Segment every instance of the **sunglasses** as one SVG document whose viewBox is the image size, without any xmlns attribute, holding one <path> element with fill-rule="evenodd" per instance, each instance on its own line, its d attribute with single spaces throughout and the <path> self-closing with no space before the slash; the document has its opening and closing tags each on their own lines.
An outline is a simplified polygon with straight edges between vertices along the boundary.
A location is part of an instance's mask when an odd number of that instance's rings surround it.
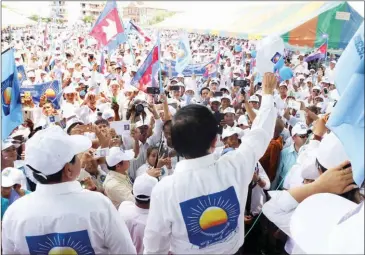
<svg viewBox="0 0 365 255">
<path fill-rule="evenodd" d="M 304 139 L 308 137 L 308 135 L 297 135 L 301 138 Z"/>
</svg>

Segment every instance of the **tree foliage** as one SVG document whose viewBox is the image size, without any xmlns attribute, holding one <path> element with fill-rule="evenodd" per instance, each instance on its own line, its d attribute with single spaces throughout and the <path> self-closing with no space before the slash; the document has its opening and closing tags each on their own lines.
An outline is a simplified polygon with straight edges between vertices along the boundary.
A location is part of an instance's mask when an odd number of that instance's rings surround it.
<svg viewBox="0 0 365 255">
<path fill-rule="evenodd" d="M 150 20 L 148 21 L 148 25 L 151 25 L 159 23 L 163 21 L 167 18 L 172 16 L 175 15 L 175 12 L 168 12 L 164 11 L 160 11 L 158 12 L 157 12 L 155 16 Z"/>
<path fill-rule="evenodd" d="M 95 17 L 93 16 L 87 15 L 89 16 L 84 16 L 82 20 L 83 20 L 84 23 L 93 23 L 95 21 Z"/>
</svg>

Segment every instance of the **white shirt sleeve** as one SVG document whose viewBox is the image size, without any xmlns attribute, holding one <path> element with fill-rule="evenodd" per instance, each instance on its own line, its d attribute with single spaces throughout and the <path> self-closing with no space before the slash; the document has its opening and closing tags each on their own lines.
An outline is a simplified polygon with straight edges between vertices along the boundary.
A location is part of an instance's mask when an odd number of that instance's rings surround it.
<svg viewBox="0 0 365 255">
<path fill-rule="evenodd" d="M 260 178 L 264 181 L 265 181 L 265 186 L 262 188 L 265 190 L 269 190 L 270 188 L 270 180 L 265 171 L 260 163 L 258 163 L 259 167 L 259 173 L 258 173 Z"/>
<path fill-rule="evenodd" d="M 290 225 L 291 217 L 295 209 L 298 205 L 298 202 L 292 197 L 288 191 L 272 191 L 268 193 L 271 195 L 271 200 L 264 204 L 262 210 L 265 216 L 286 234 L 290 237 Z"/>
<path fill-rule="evenodd" d="M 104 234 L 105 245 L 108 247 L 110 254 L 136 254 L 136 250 L 132 240 L 128 229 L 124 221 L 110 200 L 108 200 L 109 206 L 108 210 L 108 214 L 109 224 L 106 226 Z"/>
<path fill-rule="evenodd" d="M 154 127 L 152 136 L 149 138 L 148 139 L 148 144 L 151 145 L 155 145 L 160 141 L 162 133 L 163 122 L 160 118 L 155 121 L 155 125 Z"/>
<path fill-rule="evenodd" d="M 259 111 L 252 125 L 250 132 L 246 133 L 248 134 L 242 138 L 242 142 L 240 146 L 237 150 L 241 152 L 245 155 L 250 155 L 253 153 L 254 158 L 253 162 L 257 163 L 264 154 L 273 136 L 275 124 L 276 122 L 277 110 L 274 106 L 274 100 L 272 95 L 262 95 L 262 103 Z M 254 171 L 254 167 L 250 168 L 251 173 L 246 173 L 252 177 Z M 239 161 L 241 158 L 234 158 L 235 161 Z M 251 179 L 246 181 L 247 186 Z M 239 162 L 235 162 L 236 165 Z M 251 153 L 248 152 L 251 151 Z"/>
</svg>

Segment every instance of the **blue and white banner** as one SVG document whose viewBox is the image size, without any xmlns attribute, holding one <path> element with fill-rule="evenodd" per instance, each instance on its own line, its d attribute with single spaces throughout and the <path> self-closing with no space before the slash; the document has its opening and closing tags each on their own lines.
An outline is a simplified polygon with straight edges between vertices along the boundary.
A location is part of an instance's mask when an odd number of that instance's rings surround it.
<svg viewBox="0 0 365 255">
<path fill-rule="evenodd" d="M 215 63 L 215 59 L 214 59 L 210 61 L 202 64 L 189 64 L 182 72 L 182 74 L 186 77 L 190 77 L 194 74 L 197 76 L 212 77 L 216 77 L 217 71 L 217 67 Z M 175 65 L 176 67 L 176 61 L 171 61 L 165 60 L 164 62 L 164 66 L 163 70 L 169 73 L 170 65 L 171 67 L 171 74 L 172 76 L 176 76 L 180 73 L 176 71 Z"/>
<path fill-rule="evenodd" d="M 178 46 L 178 51 L 176 56 L 176 60 L 175 69 L 178 73 L 182 73 L 184 69 L 188 66 L 191 61 L 192 58 L 191 53 L 188 36 L 187 36 L 186 32 L 181 32 L 179 37 Z"/>
<path fill-rule="evenodd" d="M 20 88 L 21 93 L 30 93 L 34 102 L 34 103 L 38 104 L 42 95 L 46 95 L 48 100 L 52 102 L 55 108 L 56 109 L 60 109 L 60 101 L 62 96 L 62 92 L 60 84 L 58 80 L 54 80 L 54 81 L 34 85 Z"/>
</svg>

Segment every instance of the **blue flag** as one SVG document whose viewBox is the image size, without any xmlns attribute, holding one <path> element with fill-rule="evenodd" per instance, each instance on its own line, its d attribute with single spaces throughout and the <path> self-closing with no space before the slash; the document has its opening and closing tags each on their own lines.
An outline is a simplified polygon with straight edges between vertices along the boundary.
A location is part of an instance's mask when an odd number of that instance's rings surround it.
<svg viewBox="0 0 365 255">
<path fill-rule="evenodd" d="M 184 69 L 188 66 L 192 59 L 190 47 L 188 37 L 186 33 L 181 33 L 180 36 L 178 44 L 178 49 L 176 57 L 176 62 L 175 69 L 178 73 L 182 73 Z"/>
<path fill-rule="evenodd" d="M 40 101 L 40 97 L 45 94 L 46 95 L 48 100 L 52 102 L 55 108 L 56 109 L 60 109 L 60 101 L 62 97 L 62 91 L 60 87 L 60 84 L 58 80 L 53 80 L 55 81 L 52 81 L 40 84 L 33 85 L 31 86 L 23 87 L 19 90 L 23 93 L 30 93 L 34 102 L 34 103 L 38 104 Z"/>
<path fill-rule="evenodd" d="M 336 66 L 336 70 L 341 70 L 341 72 L 335 72 L 335 85 L 341 97 L 335 106 L 327 123 L 328 128 L 339 138 L 343 145 L 352 165 L 354 179 L 357 185 L 361 186 L 364 180 L 364 29 L 364 22 L 360 27 L 341 56 Z"/>
<path fill-rule="evenodd" d="M 14 50 L 10 49 L 2 54 L 2 81 L 1 90 L 2 98 L 1 96 L 2 104 L 2 140 L 6 140 L 13 130 L 17 127 L 23 123 L 23 118 L 21 101 L 18 76 L 17 68 L 15 63 L 14 54 Z"/>
</svg>

